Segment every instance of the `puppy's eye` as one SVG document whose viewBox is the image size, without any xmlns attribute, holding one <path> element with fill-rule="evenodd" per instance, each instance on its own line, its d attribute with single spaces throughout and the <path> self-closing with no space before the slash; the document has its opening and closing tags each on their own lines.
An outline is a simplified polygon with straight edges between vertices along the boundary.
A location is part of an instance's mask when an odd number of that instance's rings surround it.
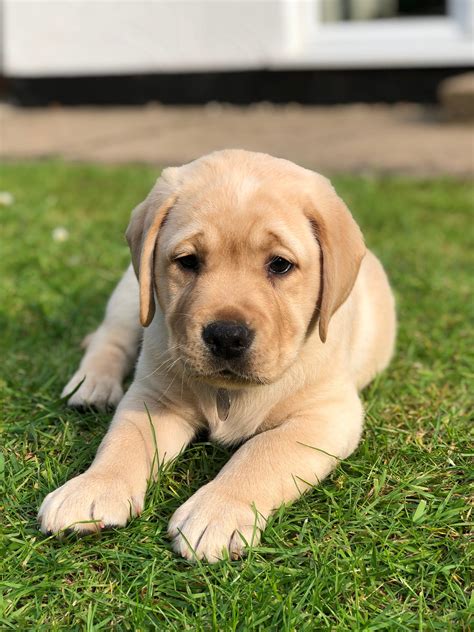
<svg viewBox="0 0 474 632">
<path fill-rule="evenodd" d="M 195 272 L 199 271 L 200 263 L 198 257 L 195 255 L 184 255 L 186 256 L 176 257 L 175 261 L 182 269 Z"/>
<path fill-rule="evenodd" d="M 294 264 L 287 260 L 282 257 L 274 257 L 268 264 L 268 269 L 272 274 L 281 275 L 286 274 L 292 270 L 294 266 Z"/>
</svg>

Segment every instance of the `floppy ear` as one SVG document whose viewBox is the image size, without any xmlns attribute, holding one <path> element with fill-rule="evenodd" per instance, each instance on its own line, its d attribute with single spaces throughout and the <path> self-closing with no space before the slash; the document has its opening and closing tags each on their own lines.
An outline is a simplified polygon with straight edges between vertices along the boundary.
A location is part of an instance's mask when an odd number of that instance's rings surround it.
<svg viewBox="0 0 474 632">
<path fill-rule="evenodd" d="M 162 177 L 145 201 L 138 205 L 132 213 L 131 219 L 126 232 L 126 236 L 131 252 L 133 266 L 139 282 L 140 308 L 140 323 L 146 328 L 151 322 L 155 313 L 154 286 L 153 277 L 155 248 L 160 228 L 168 212 L 176 201 L 177 196 L 174 192 L 163 201 L 163 189 L 160 185 L 165 183 Z"/>
<path fill-rule="evenodd" d="M 306 213 L 311 223 L 322 252 L 322 263 L 321 286 L 319 301 L 319 334 L 322 342 L 326 341 L 329 323 L 332 316 L 348 297 L 356 280 L 362 260 L 366 252 L 366 248 L 360 229 L 346 206 L 327 179 L 319 176 L 318 181 L 318 189 L 311 205 Z"/>
</svg>

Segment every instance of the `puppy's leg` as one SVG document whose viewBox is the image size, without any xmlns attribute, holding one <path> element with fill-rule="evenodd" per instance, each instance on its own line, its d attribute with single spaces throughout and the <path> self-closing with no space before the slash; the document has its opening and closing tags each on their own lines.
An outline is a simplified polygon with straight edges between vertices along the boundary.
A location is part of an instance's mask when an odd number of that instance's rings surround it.
<svg viewBox="0 0 474 632">
<path fill-rule="evenodd" d="M 63 390 L 62 396 L 65 397 L 79 387 L 68 400 L 69 406 L 82 407 L 92 406 L 98 409 L 103 409 L 109 406 L 116 407 L 123 396 L 122 382 L 132 367 L 138 353 L 139 340 L 142 330 L 139 320 L 139 305 L 138 284 L 132 266 L 130 266 L 115 289 L 108 303 L 104 320 L 97 330 L 86 338 L 87 349 L 78 369 Z"/>
<path fill-rule="evenodd" d="M 169 531 L 175 550 L 185 557 L 191 559 L 195 557 L 214 562 L 227 554 L 234 558 L 241 555 L 246 544 L 256 544 L 270 514 L 283 503 L 291 502 L 309 487 L 318 483 L 332 470 L 339 460 L 348 456 L 357 446 L 361 434 L 363 413 L 362 406 L 355 390 L 351 390 L 331 400 L 319 403 L 299 412 L 280 426 L 255 436 L 241 447 L 213 481 L 201 488 L 174 513 L 169 526 Z"/>
<path fill-rule="evenodd" d="M 193 438 L 195 431 L 185 420 L 154 402 L 153 398 L 132 386 L 120 405 L 92 464 L 86 472 L 74 478 L 47 496 L 42 504 L 38 514 L 41 530 L 45 533 L 57 533 L 67 529 L 79 532 L 96 531 L 107 526 L 124 526 L 129 518 L 142 512 L 148 479 L 157 472 L 158 466 L 175 458 Z"/>
</svg>

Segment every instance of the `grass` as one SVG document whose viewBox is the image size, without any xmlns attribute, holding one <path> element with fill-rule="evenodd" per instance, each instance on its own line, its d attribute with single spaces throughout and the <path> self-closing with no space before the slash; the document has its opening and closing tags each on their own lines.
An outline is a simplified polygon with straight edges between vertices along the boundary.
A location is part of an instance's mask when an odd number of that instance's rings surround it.
<svg viewBox="0 0 474 632">
<path fill-rule="evenodd" d="M 468 183 L 445 180 L 419 181 L 411 179 L 338 177 L 334 181 L 364 229 L 368 244 L 382 257 L 396 291 L 400 324 L 397 355 L 390 368 L 364 392 L 368 424 L 359 450 L 318 487 L 288 509 L 275 514 L 260 544 L 244 561 L 192 565 L 172 554 L 165 529 L 172 512 L 223 465 L 230 452 L 207 443 L 195 443 L 149 492 L 145 512 L 124 530 L 60 542 L 39 535 L 34 518 L 43 496 L 88 465 L 111 416 L 67 410 L 58 395 L 80 358 L 79 340 L 100 321 L 106 299 L 130 257 L 123 236 L 130 210 L 150 189 L 157 173 L 146 167 L 102 167 L 46 162 L 3 165 L 0 188 L 14 194 L 15 204 L 1 209 L 0 394 L 2 445 L 0 515 L 0 629 L 5 630 L 260 630 L 468 630 L 472 555 L 468 542 L 471 515 L 469 477 L 473 475 L 469 415 L 473 362 L 471 278 L 473 262 L 472 226 L 473 190 Z M 68 241 L 53 241 L 52 230 L 63 226 L 70 232 Z"/>
</svg>

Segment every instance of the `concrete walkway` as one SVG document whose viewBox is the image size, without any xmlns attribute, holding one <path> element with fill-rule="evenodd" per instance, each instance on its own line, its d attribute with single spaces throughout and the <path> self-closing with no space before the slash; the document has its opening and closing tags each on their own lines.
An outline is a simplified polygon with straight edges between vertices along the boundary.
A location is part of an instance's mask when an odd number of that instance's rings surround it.
<svg viewBox="0 0 474 632">
<path fill-rule="evenodd" d="M 474 128 L 466 124 L 444 123 L 436 119 L 436 112 L 419 105 L 358 105 L 323 107 L 260 104 L 248 107 L 212 104 L 202 107 L 166 107 L 154 104 L 143 107 L 100 108 L 96 107 L 25 109 L 0 104 L 0 159 L 10 160 L 61 157 L 65 159 L 114 163 L 141 162 L 159 165 L 181 164 L 213 150 L 228 147 L 238 147 L 274 154 L 326 173 L 343 172 L 386 172 L 425 176 L 453 175 L 459 177 L 471 177 L 474 172 Z"/>
</svg>

